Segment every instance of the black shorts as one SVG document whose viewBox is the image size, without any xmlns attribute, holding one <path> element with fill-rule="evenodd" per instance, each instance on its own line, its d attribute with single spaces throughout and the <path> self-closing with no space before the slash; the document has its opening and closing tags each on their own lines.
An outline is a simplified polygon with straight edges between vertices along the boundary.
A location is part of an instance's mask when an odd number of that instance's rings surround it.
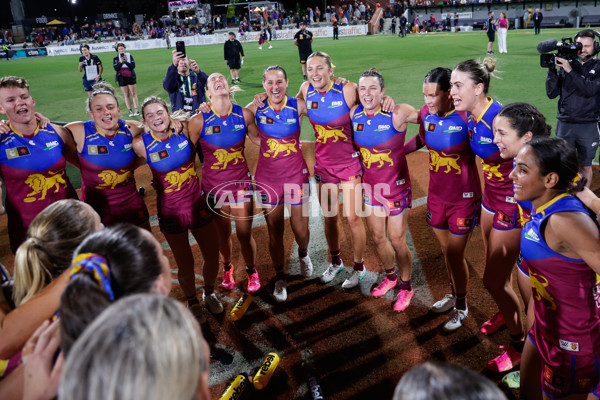
<svg viewBox="0 0 600 400">
<path fill-rule="evenodd" d="M 487 35 L 489 40 L 489 42 L 494 42 L 495 40 L 495 31 L 487 31 Z"/>
<path fill-rule="evenodd" d="M 302 52 L 298 55 L 300 55 L 300 62 L 301 64 L 305 64 L 308 58 L 312 52 L 310 52 L 302 53 Z"/>
<path fill-rule="evenodd" d="M 235 58 L 237 59 L 228 59 L 228 65 L 230 69 L 240 69 L 241 67 L 241 59 L 239 58 Z"/>
<path fill-rule="evenodd" d="M 580 165 L 586 167 L 591 166 L 597 151 L 600 139 L 600 131 L 597 123 L 595 122 L 575 124 L 573 123 L 569 123 L 557 120 L 556 136 L 564 139 L 576 149 L 578 158 Z"/>
<path fill-rule="evenodd" d="M 136 84 L 136 78 L 134 77 L 123 77 L 122 75 L 118 75 L 117 78 L 117 80 L 119 87 L 122 87 Z"/>
</svg>

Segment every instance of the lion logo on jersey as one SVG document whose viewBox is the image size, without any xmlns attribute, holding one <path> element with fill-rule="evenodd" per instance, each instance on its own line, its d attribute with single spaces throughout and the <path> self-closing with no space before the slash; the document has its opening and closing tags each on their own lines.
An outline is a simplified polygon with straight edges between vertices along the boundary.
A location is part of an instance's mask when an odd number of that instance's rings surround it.
<svg viewBox="0 0 600 400">
<path fill-rule="evenodd" d="M 29 175 L 25 182 L 32 190 L 32 192 L 28 194 L 24 200 L 27 203 L 45 199 L 48 191 L 54 188 L 54 193 L 58 193 L 61 185 L 65 188 L 67 187 L 66 181 L 64 179 L 63 175 L 64 171 L 62 170 L 56 173 L 49 172 L 50 176 L 45 176 L 38 173 Z M 41 197 L 35 198 L 37 194 L 41 194 Z"/>
<path fill-rule="evenodd" d="M 483 171 L 486 178 L 491 180 L 494 177 L 498 178 L 499 181 L 503 181 L 504 177 L 500 171 L 499 173 L 500 164 L 493 166 L 482 161 Z"/>
<path fill-rule="evenodd" d="M 213 154 L 215 158 L 216 158 L 218 162 L 211 166 L 211 169 L 226 169 L 228 164 L 233 161 L 235 165 L 236 164 L 241 161 L 242 162 L 246 161 L 242 153 L 242 148 L 239 149 L 231 149 L 228 151 L 225 149 L 219 149 L 215 150 Z"/>
<path fill-rule="evenodd" d="M 452 154 L 448 155 L 441 151 L 442 157 L 436 150 L 430 149 L 430 170 L 434 170 L 435 172 L 439 172 L 440 167 L 446 167 L 445 173 L 450 173 L 451 169 L 456 169 L 456 174 L 461 174 L 461 167 L 458 165 L 457 160 L 460 159 L 460 155 L 456 154 Z"/>
<path fill-rule="evenodd" d="M 538 274 L 530 272 L 530 280 L 532 288 L 535 290 L 534 295 L 536 300 L 541 301 L 539 300 L 545 299 L 551 305 L 547 308 L 553 311 L 557 310 L 556 303 L 554 299 L 547 290 L 546 288 L 549 284 L 548 280 L 544 277 Z"/>
<path fill-rule="evenodd" d="M 360 150 L 362 159 L 365 164 L 366 168 L 371 168 L 372 163 L 379 163 L 378 168 L 384 167 L 386 161 L 389 165 L 393 167 L 394 163 L 390 157 L 391 150 L 383 151 L 379 152 L 374 149 L 372 153 L 366 148 L 361 148 Z"/>
<path fill-rule="evenodd" d="M 130 170 L 125 170 L 121 169 L 122 175 L 113 170 L 105 170 L 99 173 L 98 177 L 102 179 L 103 183 L 96 186 L 97 189 L 113 189 L 120 184 L 129 182 L 133 177 L 133 172 Z"/>
<path fill-rule="evenodd" d="M 281 153 L 285 152 L 284 157 L 289 156 L 292 152 L 297 153 L 296 147 L 296 140 L 287 141 L 283 140 L 280 142 L 275 139 L 271 138 L 267 140 L 268 150 L 262 155 L 265 157 L 270 158 L 275 158 Z"/>
<path fill-rule="evenodd" d="M 317 136 L 316 142 L 325 144 L 329 138 L 333 138 L 333 142 L 337 142 L 340 139 L 347 142 L 348 138 L 343 132 L 343 127 L 332 128 L 328 129 L 320 125 L 315 125 L 315 128 Z"/>
<path fill-rule="evenodd" d="M 182 185 L 189 183 L 196 177 L 196 173 L 194 164 L 190 163 L 187 167 L 182 167 L 183 172 L 171 171 L 167 173 L 164 179 L 169 185 L 164 191 L 164 193 L 168 193 L 177 191 L 181 190 Z"/>
</svg>

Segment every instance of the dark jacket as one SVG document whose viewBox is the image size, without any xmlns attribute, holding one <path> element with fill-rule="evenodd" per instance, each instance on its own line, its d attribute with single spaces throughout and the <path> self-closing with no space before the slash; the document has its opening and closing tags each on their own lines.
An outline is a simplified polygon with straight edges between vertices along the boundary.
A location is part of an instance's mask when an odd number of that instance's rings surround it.
<svg viewBox="0 0 600 400">
<path fill-rule="evenodd" d="M 237 40 L 227 40 L 224 45 L 224 60 L 235 60 L 239 59 L 244 56 L 244 52 L 241 43 Z"/>
<path fill-rule="evenodd" d="M 559 96 L 557 119 L 564 122 L 571 123 L 587 123 L 599 121 L 600 111 L 599 105 L 600 89 L 600 71 L 600 60 L 594 58 L 582 64 L 578 62 L 572 63 L 573 69 L 568 75 L 562 68 L 557 70 L 553 68 L 549 69 L 546 82 L 546 91 L 549 98 L 553 99 Z"/>
<path fill-rule="evenodd" d="M 532 19 L 534 23 L 535 26 L 540 26 L 543 19 L 543 17 L 542 13 L 536 14 L 538 13 L 533 13 Z"/>
<path fill-rule="evenodd" d="M 136 76 L 134 69 L 135 69 L 135 62 L 133 56 L 129 55 L 130 62 L 124 61 L 126 62 L 121 62 L 120 54 L 113 58 L 113 68 L 115 69 L 117 76 L 117 80 L 119 78 L 118 77 L 121 73 L 120 72 L 123 66 L 127 66 L 131 72 L 132 73 L 132 77 L 135 78 Z"/>
<path fill-rule="evenodd" d="M 175 66 L 172 63 L 168 68 L 166 75 L 163 82 L 163 87 L 168 93 L 172 109 L 173 112 L 184 108 L 184 101 L 185 97 L 190 97 L 190 86 L 192 91 L 191 98 L 193 99 L 192 110 L 192 114 L 205 100 L 205 88 L 208 78 L 207 74 L 201 71 L 197 75 L 194 71 L 190 71 L 189 80 L 185 77 L 180 76 Z"/>
</svg>

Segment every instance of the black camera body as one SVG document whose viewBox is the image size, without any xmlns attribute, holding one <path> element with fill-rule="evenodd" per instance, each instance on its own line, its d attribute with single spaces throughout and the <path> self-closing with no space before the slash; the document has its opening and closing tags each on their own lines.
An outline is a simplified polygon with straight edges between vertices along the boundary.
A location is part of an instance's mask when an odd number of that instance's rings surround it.
<svg viewBox="0 0 600 400">
<path fill-rule="evenodd" d="M 578 53 L 583 47 L 581 43 L 576 41 L 571 38 L 562 38 L 561 41 L 557 41 L 553 48 L 548 50 L 540 55 L 540 66 L 546 68 L 555 68 L 556 64 L 556 56 L 567 60 L 571 63 L 575 62 L 579 57 Z M 555 49 L 556 53 L 549 53 L 549 51 L 554 51 Z M 538 45 L 538 52 L 540 48 Z"/>
</svg>

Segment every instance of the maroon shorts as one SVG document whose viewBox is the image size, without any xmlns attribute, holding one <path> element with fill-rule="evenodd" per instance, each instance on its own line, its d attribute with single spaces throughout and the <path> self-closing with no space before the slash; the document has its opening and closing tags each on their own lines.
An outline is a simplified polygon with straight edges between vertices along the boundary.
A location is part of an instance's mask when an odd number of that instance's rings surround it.
<svg viewBox="0 0 600 400">
<path fill-rule="evenodd" d="M 481 211 L 481 201 L 478 199 L 467 199 L 457 204 L 452 204 L 443 202 L 430 196 L 427 201 L 427 209 L 426 216 L 427 222 L 432 228 L 439 229 L 447 229 L 453 234 L 458 235 L 462 235 L 470 233 L 474 227 L 478 225 Z"/>
<path fill-rule="evenodd" d="M 290 182 L 274 184 L 267 184 L 263 182 L 256 181 L 256 191 L 258 195 L 259 202 L 264 205 L 276 206 L 281 204 L 298 205 L 302 205 L 308 201 L 310 194 L 310 188 L 307 178 L 304 182 L 298 183 Z"/>
<path fill-rule="evenodd" d="M 554 398 L 560 398 L 575 394 L 580 394 L 593 393 L 596 397 L 600 397 L 600 373 L 598 369 L 598 359 L 592 355 L 579 355 L 576 353 L 564 350 L 548 343 L 543 338 L 538 337 L 534 334 L 535 328 L 535 323 L 529 334 L 529 339 L 535 344 L 539 351 L 542 361 L 542 365 L 541 384 L 543 392 L 549 397 Z M 568 347 L 568 342 L 564 345 Z"/>
<path fill-rule="evenodd" d="M 373 188 L 369 185 L 365 185 L 363 197 L 365 205 L 372 207 L 383 207 L 387 216 L 395 216 L 401 214 L 406 209 L 412 207 L 411 186 L 406 186 L 400 191 L 392 195 L 386 195 L 379 193 L 373 193 L 373 189 L 377 192 L 377 187 Z"/>
<path fill-rule="evenodd" d="M 489 185 L 485 185 L 482 205 L 483 211 L 487 212 L 494 215 L 493 227 L 498 230 L 509 230 L 521 228 L 521 223 L 518 205 L 511 194 L 502 193 L 494 188 L 489 187 Z"/>
<path fill-rule="evenodd" d="M 253 190 L 251 181 L 247 181 L 234 181 L 230 183 L 224 183 L 215 187 L 208 191 L 204 190 L 206 195 L 207 202 L 211 211 L 222 206 L 246 202 L 251 200 L 253 195 Z"/>
<path fill-rule="evenodd" d="M 338 168 L 325 168 L 321 167 L 317 164 L 315 164 L 314 172 L 315 180 L 320 183 L 332 183 L 336 184 L 345 181 L 351 181 L 363 176 L 362 168 L 358 160 L 356 163 Z"/>
<path fill-rule="evenodd" d="M 163 233 L 172 234 L 178 234 L 203 227 L 211 222 L 213 215 L 208 207 L 205 196 L 202 196 L 193 204 L 191 210 L 171 209 L 167 209 L 159 210 L 159 214 L 158 216 L 160 229 Z"/>
<path fill-rule="evenodd" d="M 105 226 L 109 226 L 114 225 L 120 223 L 129 223 L 137 226 L 141 226 L 145 224 L 149 221 L 149 214 L 147 208 L 145 204 L 140 208 L 134 209 L 130 208 L 123 210 L 118 214 L 114 214 L 105 212 L 99 212 L 100 217 L 102 222 Z"/>
</svg>

